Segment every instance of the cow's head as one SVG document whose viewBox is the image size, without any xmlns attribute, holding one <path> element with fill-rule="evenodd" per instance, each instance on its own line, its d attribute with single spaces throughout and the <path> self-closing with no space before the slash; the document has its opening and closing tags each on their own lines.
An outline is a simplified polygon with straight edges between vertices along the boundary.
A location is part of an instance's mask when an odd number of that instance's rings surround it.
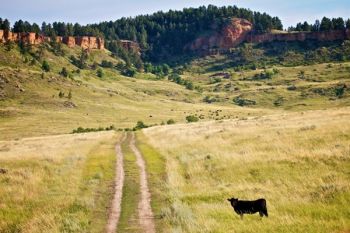
<svg viewBox="0 0 350 233">
<path fill-rule="evenodd" d="M 230 205 L 234 206 L 238 203 L 238 199 L 236 198 L 229 198 L 231 199 L 226 199 L 232 204 Z"/>
</svg>

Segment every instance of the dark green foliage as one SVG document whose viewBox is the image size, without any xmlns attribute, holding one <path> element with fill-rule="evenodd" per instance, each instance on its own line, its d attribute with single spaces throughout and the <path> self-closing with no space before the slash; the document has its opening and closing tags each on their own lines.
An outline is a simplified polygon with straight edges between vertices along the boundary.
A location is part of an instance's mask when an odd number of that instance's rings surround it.
<svg viewBox="0 0 350 233">
<path fill-rule="evenodd" d="M 59 74 L 64 77 L 68 77 L 69 76 L 69 72 L 68 71 L 64 66 L 61 71 L 60 70 Z"/>
<path fill-rule="evenodd" d="M 88 51 L 83 49 L 82 50 L 80 56 L 77 58 L 72 55 L 70 58 L 70 59 L 72 63 L 73 64 L 78 67 L 78 68 L 83 69 L 87 68 L 87 61 L 89 57 Z"/>
<path fill-rule="evenodd" d="M 115 126 L 113 125 L 107 127 L 103 128 L 105 127 L 93 128 L 88 128 L 78 127 L 78 128 L 73 130 L 72 132 L 73 134 L 80 133 L 94 132 L 105 131 L 115 130 Z"/>
<path fill-rule="evenodd" d="M 185 84 L 186 89 L 191 90 L 195 89 L 194 88 L 194 86 L 192 82 L 187 80 L 186 79 Z"/>
<path fill-rule="evenodd" d="M 89 25 L 93 28 L 102 32 L 107 40 L 126 39 L 139 42 L 140 46 L 144 51 L 143 58 L 148 61 L 159 62 L 177 55 L 184 55 L 184 49 L 185 45 L 194 40 L 200 34 L 207 31 L 213 30 L 213 27 L 217 29 L 221 27 L 227 22 L 227 18 L 238 17 L 247 19 L 256 24 L 255 31 L 259 33 L 270 31 L 272 29 L 282 29 L 281 21 L 276 17 L 272 17 L 264 13 L 255 12 L 243 8 L 239 8 L 235 6 L 219 7 L 210 5 L 197 8 L 186 8 L 181 11 L 175 11 L 171 10 L 167 12 L 160 11 L 151 15 L 143 15 L 132 18 L 122 18 L 114 22 L 104 22 L 99 24 Z M 107 48 L 113 52 L 112 45 L 107 45 Z"/>
<path fill-rule="evenodd" d="M 135 76 L 137 72 L 135 68 L 131 67 L 126 67 L 126 66 L 122 69 L 121 74 L 128 77 L 133 77 Z"/>
<path fill-rule="evenodd" d="M 173 119 L 169 119 L 167 122 L 168 125 L 175 124 L 175 121 Z"/>
<path fill-rule="evenodd" d="M 209 104 L 217 101 L 216 98 L 210 96 L 206 96 L 203 100 L 204 102 L 209 103 Z"/>
<path fill-rule="evenodd" d="M 186 116 L 186 121 L 189 123 L 194 122 L 198 122 L 199 120 L 199 118 L 198 117 L 193 115 L 188 115 L 190 116 Z"/>
<path fill-rule="evenodd" d="M 4 19 L 4 21 L 1 17 L 0 20 L 0 29 L 3 30 L 9 31 L 10 29 L 10 21 L 9 23 L 8 19 Z"/>
<path fill-rule="evenodd" d="M 136 125 L 133 129 L 134 131 L 143 129 L 144 128 L 148 128 L 148 126 L 141 121 L 138 121 Z"/>
<path fill-rule="evenodd" d="M 326 17 L 323 17 L 321 21 L 317 20 L 316 20 L 314 24 L 309 24 L 306 22 L 297 24 L 296 27 L 289 27 L 288 30 L 291 31 L 321 31 L 340 30 L 344 30 L 345 28 L 349 28 L 350 24 L 349 19 L 345 22 L 345 20 L 344 19 L 340 17 L 331 19 Z"/>
<path fill-rule="evenodd" d="M 58 96 L 60 97 L 58 98 L 63 98 L 65 94 L 63 93 L 65 92 L 60 91 Z"/>
<path fill-rule="evenodd" d="M 101 78 L 104 76 L 104 73 L 102 69 L 100 67 L 97 71 L 97 76 Z"/>
<path fill-rule="evenodd" d="M 342 98 L 344 94 L 347 87 L 345 84 L 340 86 L 339 86 L 335 88 L 335 94 L 337 98 Z"/>
<path fill-rule="evenodd" d="M 243 98 L 240 96 L 236 97 L 233 100 L 234 103 L 239 106 L 247 106 L 256 105 L 256 101 Z"/>
<path fill-rule="evenodd" d="M 265 70 L 261 73 L 260 74 L 256 74 L 254 77 L 254 79 L 271 79 L 277 72 L 278 74 L 278 70 L 274 70 L 276 69 L 272 70 Z"/>
<path fill-rule="evenodd" d="M 101 66 L 107 68 L 113 68 L 114 66 L 113 62 L 104 60 L 101 62 Z"/>
<path fill-rule="evenodd" d="M 45 59 L 42 64 L 42 68 L 45 72 L 49 72 L 50 71 L 50 67 L 47 61 Z"/>
</svg>

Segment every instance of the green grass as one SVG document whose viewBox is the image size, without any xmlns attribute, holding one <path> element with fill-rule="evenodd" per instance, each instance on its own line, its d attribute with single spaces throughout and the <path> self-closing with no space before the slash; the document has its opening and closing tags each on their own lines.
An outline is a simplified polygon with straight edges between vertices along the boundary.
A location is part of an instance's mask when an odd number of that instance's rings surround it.
<svg viewBox="0 0 350 233">
<path fill-rule="evenodd" d="M 141 152 L 146 163 L 146 167 L 148 176 L 148 183 L 150 188 L 151 196 L 151 202 L 152 210 L 154 214 L 155 218 L 156 232 L 169 232 L 169 227 L 165 220 L 165 216 L 167 207 L 170 202 L 167 198 L 166 193 L 166 165 L 165 158 L 156 150 L 150 146 L 145 136 L 144 136 L 142 132 L 136 134 L 137 136 L 137 147 Z"/>
<path fill-rule="evenodd" d="M 228 121 L 158 127 L 144 130 L 147 140 L 166 160 L 166 197 L 170 201 L 165 219 L 171 230 L 186 232 L 256 232 L 256 228 L 261 232 L 340 232 L 350 229 L 349 208 L 344 208 L 350 200 L 349 172 L 350 164 L 348 156 L 349 139 L 347 121 L 349 117 L 348 108 L 334 110 L 312 111 L 268 116 L 244 120 Z M 243 222 L 234 211 L 226 199 L 233 196 L 242 199 L 267 198 L 269 217 L 261 221 L 259 215 L 245 216 Z"/>
<path fill-rule="evenodd" d="M 114 144 L 117 139 L 113 133 L 49 137 L 18 141 L 1 142 L 0 163 L 2 168 L 6 168 L 9 173 L 0 175 L 1 190 L 0 209 L 0 232 L 103 232 L 108 218 L 108 209 L 113 192 L 114 170 L 115 159 Z"/>
<path fill-rule="evenodd" d="M 122 150 L 124 154 L 124 165 L 125 177 L 122 197 L 121 212 L 120 218 L 117 226 L 118 232 L 142 232 L 139 225 L 138 216 L 138 206 L 140 195 L 140 173 L 136 163 L 136 158 L 129 146 L 131 134 L 128 132 L 127 138 L 122 145 Z"/>
</svg>

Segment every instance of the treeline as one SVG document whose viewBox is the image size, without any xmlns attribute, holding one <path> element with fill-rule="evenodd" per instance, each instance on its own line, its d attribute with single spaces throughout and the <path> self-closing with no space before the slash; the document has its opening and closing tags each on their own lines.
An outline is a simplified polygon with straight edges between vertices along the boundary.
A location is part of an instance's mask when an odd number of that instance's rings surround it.
<svg viewBox="0 0 350 233">
<path fill-rule="evenodd" d="M 197 8 L 186 8 L 181 11 L 175 11 L 171 10 L 167 12 L 160 11 L 150 15 L 142 15 L 132 18 L 122 18 L 116 21 L 104 22 L 97 24 L 91 26 L 102 32 L 107 40 L 127 39 L 138 42 L 143 50 L 143 58 L 149 61 L 158 62 L 164 59 L 177 55 L 182 54 L 184 46 L 194 40 L 198 35 L 207 31 L 218 29 L 224 25 L 229 18 L 236 17 L 247 19 L 254 24 L 254 32 L 261 33 L 275 29 L 282 30 L 283 27 L 281 21 L 278 17 L 272 17 L 265 13 L 254 12 L 250 10 L 233 6 L 218 7 L 210 5 Z"/>
<path fill-rule="evenodd" d="M 350 19 L 344 20 L 344 19 L 340 17 L 331 19 L 326 17 L 323 17 L 321 21 L 320 20 L 316 20 L 314 24 L 309 24 L 309 23 L 305 21 L 304 23 L 298 23 L 294 28 L 293 26 L 288 28 L 288 31 L 307 31 L 307 32 L 311 31 L 316 32 L 320 31 L 341 30 L 350 29 Z"/>
<path fill-rule="evenodd" d="M 24 32 L 33 32 L 41 34 L 49 37 L 62 36 L 96 36 L 103 37 L 103 34 L 96 28 L 89 25 L 83 26 L 77 23 L 74 24 L 70 23 L 59 22 L 49 23 L 43 22 L 41 26 L 35 23 L 32 24 L 27 21 L 19 20 L 15 22 L 12 29 L 9 20 L 0 18 L 0 29 L 5 30 L 10 30 L 17 33 Z"/>
</svg>

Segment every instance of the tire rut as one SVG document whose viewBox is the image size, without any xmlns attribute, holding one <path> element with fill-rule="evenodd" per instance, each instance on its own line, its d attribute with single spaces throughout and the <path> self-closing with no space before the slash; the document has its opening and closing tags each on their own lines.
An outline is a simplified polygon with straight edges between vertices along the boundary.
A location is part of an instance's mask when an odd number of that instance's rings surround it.
<svg viewBox="0 0 350 233">
<path fill-rule="evenodd" d="M 116 160 L 116 171 L 115 186 L 115 190 L 110 212 L 107 225 L 106 232 L 109 233 L 114 233 L 117 231 L 117 227 L 120 216 L 121 210 L 121 206 L 123 190 L 125 176 L 124 167 L 124 156 L 121 147 L 121 145 L 124 141 L 126 137 L 124 133 L 119 143 L 116 144 L 115 149 L 117 159 Z"/>
<path fill-rule="evenodd" d="M 148 186 L 146 167 L 146 166 L 145 162 L 141 153 L 138 149 L 135 144 L 135 135 L 133 132 L 131 138 L 129 145 L 136 157 L 136 162 L 140 170 L 140 188 L 141 196 L 139 201 L 138 208 L 139 222 L 143 233 L 155 233 L 155 231 L 154 216 L 152 211 L 150 201 L 151 203 L 151 195 Z"/>
</svg>

